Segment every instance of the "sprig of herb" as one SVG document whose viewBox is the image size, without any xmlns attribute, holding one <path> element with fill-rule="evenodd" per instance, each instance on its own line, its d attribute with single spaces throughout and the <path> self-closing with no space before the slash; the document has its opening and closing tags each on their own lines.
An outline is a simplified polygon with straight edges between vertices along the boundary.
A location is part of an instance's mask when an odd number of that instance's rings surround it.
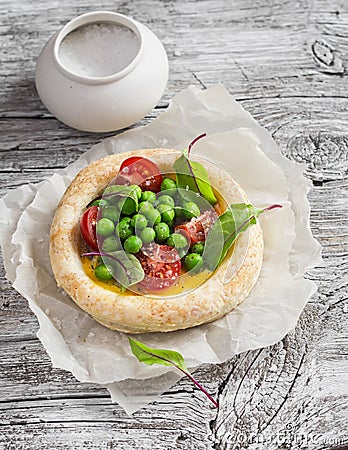
<svg viewBox="0 0 348 450">
<path fill-rule="evenodd" d="M 212 189 L 206 169 L 199 163 L 190 160 L 189 158 L 191 149 L 195 142 L 207 135 L 204 133 L 193 140 L 187 149 L 185 149 L 180 157 L 174 162 L 173 166 L 176 172 L 176 177 L 177 187 L 183 189 L 185 194 L 185 190 L 192 191 L 199 194 L 207 200 L 212 205 L 216 205 L 217 200 Z"/>
<path fill-rule="evenodd" d="M 158 364 L 166 366 L 173 366 L 186 375 L 207 397 L 214 405 L 217 409 L 219 405 L 217 401 L 208 393 L 204 387 L 200 385 L 190 373 L 187 368 L 183 356 L 178 352 L 172 350 L 158 349 L 153 348 L 149 347 L 142 343 L 132 338 L 128 337 L 131 349 L 136 358 L 140 361 L 148 365 Z"/>
<path fill-rule="evenodd" d="M 252 205 L 243 203 L 241 204 L 232 204 L 227 209 L 214 223 L 207 237 L 205 245 L 205 262 L 209 270 L 214 270 L 222 261 L 240 233 L 247 230 L 252 225 L 256 223 L 256 220 L 259 215 L 275 208 L 281 208 L 282 205 L 275 204 L 262 209 L 256 208 Z"/>
</svg>

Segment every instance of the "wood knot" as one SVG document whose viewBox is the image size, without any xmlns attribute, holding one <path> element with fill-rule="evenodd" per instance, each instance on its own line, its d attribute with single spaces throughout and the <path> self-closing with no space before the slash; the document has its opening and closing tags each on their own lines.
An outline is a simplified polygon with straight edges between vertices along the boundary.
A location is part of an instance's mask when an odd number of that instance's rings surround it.
<svg viewBox="0 0 348 450">
<path fill-rule="evenodd" d="M 344 74 L 344 68 L 343 64 L 342 59 L 337 51 L 329 44 L 325 40 L 321 39 L 317 39 L 312 43 L 311 47 L 313 55 L 314 60 L 320 68 L 322 73 L 332 74 L 336 74 L 340 75 Z"/>
<path fill-rule="evenodd" d="M 335 134 L 327 132 L 314 132 L 316 133 L 300 134 L 296 135 L 290 139 L 287 145 L 287 154 L 289 158 L 298 162 L 305 162 L 308 166 L 308 172 L 316 179 L 323 179 L 328 180 L 341 179 L 345 177 L 348 171 L 348 136 L 341 134 Z"/>
</svg>

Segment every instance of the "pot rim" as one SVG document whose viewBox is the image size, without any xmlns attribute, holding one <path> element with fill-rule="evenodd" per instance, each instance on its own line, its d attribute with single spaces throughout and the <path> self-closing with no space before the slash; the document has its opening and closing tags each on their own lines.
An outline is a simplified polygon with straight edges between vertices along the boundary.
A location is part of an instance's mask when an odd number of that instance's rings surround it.
<svg viewBox="0 0 348 450">
<path fill-rule="evenodd" d="M 93 11 L 76 17 L 68 22 L 59 32 L 55 40 L 53 50 L 53 59 L 58 69 L 68 78 L 79 83 L 92 85 L 107 84 L 125 77 L 127 75 L 137 66 L 143 52 L 144 46 L 143 36 L 138 23 L 126 16 L 121 14 L 109 11 Z M 139 42 L 139 49 L 136 55 L 130 63 L 123 69 L 111 75 L 99 77 L 95 77 L 80 75 L 68 69 L 61 61 L 59 55 L 59 49 L 62 42 L 68 34 L 85 25 L 93 24 L 94 23 L 112 23 L 122 25 L 134 32 Z"/>
</svg>

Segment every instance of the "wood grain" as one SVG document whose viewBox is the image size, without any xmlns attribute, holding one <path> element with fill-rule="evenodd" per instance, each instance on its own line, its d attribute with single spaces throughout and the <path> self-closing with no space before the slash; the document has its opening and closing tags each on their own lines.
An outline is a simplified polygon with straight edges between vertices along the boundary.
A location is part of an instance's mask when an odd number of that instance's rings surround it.
<svg viewBox="0 0 348 450">
<path fill-rule="evenodd" d="M 256 0 L 119 1 L 103 0 L 97 8 L 114 10 L 133 17 L 149 26 L 164 42 L 170 61 L 170 77 L 166 91 L 158 107 L 139 124 L 148 123 L 164 109 L 173 95 L 190 84 L 205 88 L 220 81 L 259 122 L 269 130 L 285 155 L 294 160 L 308 163 L 306 174 L 315 183 L 310 195 L 312 232 L 323 246 L 323 263 L 305 275 L 318 283 L 318 292 L 306 307 L 295 330 L 274 346 L 242 354 L 219 366 L 204 366 L 195 375 L 214 394 L 219 397 L 220 409 L 216 412 L 187 380 L 182 380 L 148 407 L 129 417 L 118 406 L 111 403 L 106 390 L 96 385 L 77 382 L 70 374 L 52 367 L 48 356 L 36 337 L 38 325 L 25 300 L 11 288 L 0 266 L 0 448 L 15 450 L 66 449 L 247 449 L 255 450 L 296 449 L 323 450 L 348 443 L 346 406 L 348 398 L 347 379 L 347 298 L 348 248 L 347 217 L 348 127 L 347 90 L 348 40 L 348 8 L 345 0 Z M 39 181 L 75 160 L 79 155 L 110 134 L 92 134 L 73 130 L 55 120 L 44 108 L 35 92 L 34 71 L 36 58 L 47 39 L 71 18 L 93 8 L 89 1 L 38 0 L 34 3 L 15 0 L 3 0 L 0 4 L 0 195 L 24 183 Z"/>
</svg>

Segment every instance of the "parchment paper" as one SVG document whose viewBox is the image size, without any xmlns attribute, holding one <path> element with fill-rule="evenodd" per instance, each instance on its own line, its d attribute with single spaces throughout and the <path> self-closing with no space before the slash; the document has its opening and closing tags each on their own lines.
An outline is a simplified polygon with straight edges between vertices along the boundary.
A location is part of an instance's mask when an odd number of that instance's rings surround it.
<svg viewBox="0 0 348 450">
<path fill-rule="evenodd" d="M 182 149 L 195 137 L 204 132 L 208 135 L 194 146 L 194 153 L 204 155 L 230 172 L 243 188 L 257 207 L 279 202 L 285 207 L 261 216 L 265 243 L 264 262 L 259 280 L 249 296 L 239 307 L 224 318 L 209 324 L 183 331 L 138 335 L 137 339 L 151 346 L 177 350 L 183 354 L 189 367 L 195 368 L 204 363 L 220 363 L 241 352 L 273 344 L 281 339 L 294 327 L 305 304 L 316 289 L 314 283 L 303 278 L 304 271 L 320 262 L 320 247 L 309 230 L 309 206 L 306 195 L 312 184 L 302 175 L 306 165 L 292 162 L 282 156 L 279 149 L 271 137 L 229 94 L 221 84 L 202 91 L 192 86 L 177 94 L 166 111 L 149 125 L 131 130 L 101 142 L 64 170 L 56 173 L 47 180 L 35 185 L 28 185 L 9 192 L 0 202 L 0 238 L 7 276 L 13 283 L 14 288 L 27 299 L 40 324 L 38 336 L 51 358 L 53 366 L 70 371 L 78 380 L 99 383 L 108 389 L 114 402 L 118 402 L 129 414 L 138 410 L 175 383 L 181 376 L 173 368 L 158 366 L 144 366 L 131 353 L 126 335 L 104 328 L 76 306 L 65 293 L 57 288 L 51 271 L 48 251 L 50 225 L 57 205 L 66 188 L 78 171 L 89 163 L 108 154 L 144 148 L 162 147 Z"/>
</svg>

